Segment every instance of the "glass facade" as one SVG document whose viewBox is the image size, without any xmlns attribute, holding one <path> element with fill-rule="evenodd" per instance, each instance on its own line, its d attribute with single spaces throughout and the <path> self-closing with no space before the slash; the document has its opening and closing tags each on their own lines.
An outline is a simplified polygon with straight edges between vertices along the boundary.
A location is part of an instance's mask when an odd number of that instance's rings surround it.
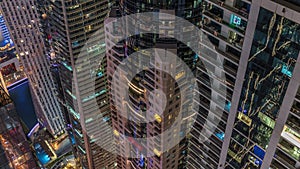
<svg viewBox="0 0 300 169">
<path fill-rule="evenodd" d="M 29 9 L 39 10 L 38 21 L 28 21 L 27 26 L 29 31 L 37 26 L 42 29 L 46 50 L 41 52 L 46 54 L 47 59 L 40 64 L 25 63 L 24 67 L 36 71 L 34 66 L 50 67 L 55 86 L 46 89 L 53 89 L 63 112 L 65 125 L 72 141 L 73 150 L 78 168 L 132 168 L 137 169 L 154 168 L 173 169 L 177 168 L 202 169 L 257 169 L 270 163 L 272 159 L 266 159 L 271 154 L 273 160 L 269 169 L 300 169 L 300 87 L 292 103 L 291 109 L 285 111 L 279 108 L 290 101 L 288 85 L 293 86 L 295 81 L 300 82 L 294 75 L 300 62 L 296 63 L 300 48 L 300 25 L 280 15 L 280 13 L 295 20 L 293 10 L 299 11 L 298 0 L 265 0 L 258 5 L 255 0 L 137 0 L 117 0 L 111 9 L 112 1 L 95 0 L 37 1 L 37 8 L 32 4 L 33 0 L 28 3 L 14 0 L 3 8 L 9 16 L 12 6 L 18 6 L 10 18 L 11 27 L 17 27 L 23 18 L 20 12 L 27 9 L 22 4 L 28 4 Z M 132 20 L 128 19 L 109 25 L 110 19 L 143 12 L 159 12 L 178 16 L 190 22 L 202 31 L 212 44 L 192 43 L 185 44 L 174 37 L 178 34 L 195 38 L 192 33 L 194 26 L 179 25 L 174 16 L 162 17 L 137 17 Z M 12 142 L 17 137 L 12 128 L 1 116 L 14 109 L 10 106 L 3 106 L 7 109 L 0 108 L 0 143 L 0 169 L 8 166 L 13 158 L 6 156 L 7 140 L 10 133 Z M 41 145 L 35 145 L 38 159 L 43 163 L 48 163 L 52 159 L 41 149 Z M 185 63 L 196 77 L 196 85 L 186 81 L 188 72 L 180 61 Z M 29 44 L 28 39 L 15 32 L 18 45 Z M 29 59 L 34 49 L 19 51 L 20 56 Z M 166 95 L 166 104 L 164 110 L 160 109 L 163 104 L 160 93 L 152 93 L 159 89 Z M 180 57 L 169 62 L 162 61 L 169 52 Z M 12 64 L 1 69 L 5 76 L 16 69 Z M 281 124 L 284 125 L 279 141 L 273 138 L 280 133 L 275 133 Z M 9 47 L 7 39 L 3 44 L 0 37 L 0 52 Z M 178 127 L 162 137 L 158 137 L 174 124 Z M 150 30 L 159 25 L 160 29 L 158 33 L 139 33 Z M 190 49 L 200 44 L 201 52 L 199 56 Z M 168 49 L 164 54 L 148 48 Z M 180 110 L 188 112 L 182 114 L 183 119 L 177 124 Z M 44 82 L 38 77 L 36 84 L 43 88 Z M 166 148 L 172 140 L 179 140 L 174 146 Z M 200 96 L 193 97 L 195 85 Z M 8 131 L 1 131 L 1 123 L 5 127 L 10 127 Z M 286 121 L 280 118 L 285 112 L 288 116 Z M 2 61 L 16 56 L 6 55 Z M 115 76 L 117 67 L 123 70 Z M 31 41 L 42 42 L 40 37 Z M 142 64 L 144 70 L 136 72 Z M 223 65 L 219 65 L 214 60 L 220 60 Z M 106 56 L 100 64 L 99 60 L 102 56 Z M 190 102 L 200 107 L 189 106 Z M 173 77 L 168 74 L 168 70 L 172 71 Z M 0 15 L 0 29 L 3 21 Z M 45 105 L 56 106 L 49 103 L 45 101 Z M 149 117 L 153 121 L 143 121 Z M 123 68 L 125 59 L 128 64 Z M 131 36 L 123 39 L 125 34 Z M 139 57 L 131 57 L 135 53 Z M 140 137 L 148 139 L 140 141 Z"/>
<path fill-rule="evenodd" d="M 111 123 L 110 118 L 107 90 L 106 67 L 106 60 L 104 59 L 102 63 L 98 63 L 101 57 L 105 52 L 105 44 L 98 42 L 105 38 L 103 32 L 97 31 L 104 27 L 104 19 L 107 15 L 111 1 L 96 0 L 90 1 L 54 1 L 48 0 L 39 2 L 42 24 L 43 22 L 44 35 L 53 78 L 56 84 L 56 91 L 62 107 L 68 132 L 74 143 L 73 151 L 78 163 L 78 167 L 87 168 L 97 168 L 112 167 L 114 158 L 111 154 L 103 150 L 96 142 L 111 142 L 110 135 L 104 131 L 98 130 L 105 125 Z M 105 118 L 107 123 L 100 124 L 101 117 Z M 97 65 L 100 69 L 93 70 Z M 96 109 L 95 101 L 100 110 Z M 88 78 L 95 80 L 92 82 Z M 83 47 L 87 49 L 82 51 Z"/>
<path fill-rule="evenodd" d="M 201 168 L 218 168 L 225 138 L 230 136 L 226 131 L 227 124 L 233 98 L 234 88 L 236 81 L 245 35 L 251 3 L 244 1 L 236 1 L 231 5 L 229 1 L 205 0 L 202 4 L 203 9 L 201 26 L 202 30 L 207 36 L 210 42 L 215 46 L 209 54 L 210 61 L 218 58 L 223 61 L 223 69 L 222 69 L 212 62 L 209 66 L 213 68 L 215 74 L 220 71 L 224 72 L 225 78 L 221 80 L 219 78 L 211 77 L 203 65 L 198 64 L 197 75 L 199 82 L 200 97 L 198 101 L 200 106 L 197 119 L 191 132 L 192 137 L 189 142 L 188 162 L 187 167 L 196 169 Z M 216 81 L 226 88 L 226 92 L 221 92 L 215 89 L 213 84 L 215 80 Z M 199 142 L 199 138 L 207 138 L 206 133 L 213 132 L 213 135 L 208 137 L 207 141 L 203 142 L 204 143 Z M 222 99 L 226 99 L 225 104 L 222 104 Z M 219 94 L 217 98 L 212 97 L 215 94 Z M 216 120 L 220 120 L 220 122 L 216 124 Z M 216 51 L 219 53 L 214 54 L 212 53 Z M 212 105 L 216 108 L 211 109 Z"/>
<path fill-rule="evenodd" d="M 9 49 L 13 48 L 14 45 L 10 37 L 10 36 L 9 32 L 5 23 L 4 17 L 0 14 L 0 51 L 1 53 L 4 52 L 8 51 Z"/>
<path fill-rule="evenodd" d="M 44 44 L 44 40 L 41 35 L 40 23 L 38 18 L 38 11 L 34 0 L 23 1 L 19 0 L 11 1 L 2 0 L 0 8 L 7 24 L 8 29 L 15 46 L 17 58 L 14 59 L 20 59 L 21 63 L 22 63 L 21 68 L 26 74 L 30 83 L 33 101 L 37 116 L 39 122 L 44 125 L 51 134 L 55 137 L 64 133 L 64 123 L 58 102 L 52 89 L 54 88 L 48 67 L 48 59 L 45 57 L 46 53 Z M 21 73 L 19 72 L 9 78 L 16 80 L 18 75 L 20 77 Z M 19 65 L 15 65 L 16 69 L 19 70 Z M 7 68 L 10 69 L 11 66 Z"/>
<path fill-rule="evenodd" d="M 285 18 L 263 8 L 261 8 L 259 14 L 248 64 L 238 109 L 237 117 L 235 122 L 227 158 L 228 162 L 235 168 L 245 167 L 257 168 L 261 165 L 273 131 L 278 114 L 280 108 L 288 86 L 299 52 L 300 47 L 299 34 L 298 30 L 300 29 L 299 25 Z"/>
<path fill-rule="evenodd" d="M 23 79 L 22 81 L 18 81 L 16 85 L 14 86 L 10 86 L 8 89 L 8 91 L 11 97 L 14 102 L 18 115 L 24 124 L 24 126 L 27 129 L 25 134 L 29 134 L 30 130 L 34 128 L 34 126 L 38 123 L 32 99 L 32 96 L 30 92 L 29 84 L 28 79 Z"/>
<path fill-rule="evenodd" d="M 169 17 L 163 18 L 158 22 L 157 17 L 144 18 L 135 20 L 140 24 L 131 23 L 125 26 L 130 27 L 130 31 L 136 30 L 141 32 L 151 30 L 151 26 L 163 25 L 159 34 L 142 33 L 128 38 L 124 41 L 113 44 L 108 40 L 106 46 L 114 46 L 111 51 L 107 51 L 108 61 L 108 79 L 112 84 L 113 74 L 120 62 L 128 57 L 129 66 L 123 70 L 127 75 L 135 77 L 128 83 L 128 100 L 117 100 L 116 105 L 112 105 L 112 120 L 116 142 L 117 151 L 121 154 L 132 154 L 135 158 L 130 158 L 118 156 L 117 161 L 119 168 L 184 168 L 187 162 L 183 159 L 187 156 L 187 140 L 184 132 L 187 127 L 187 121 L 182 122 L 177 131 L 162 138 L 149 139 L 143 142 L 138 142 L 139 138 L 147 138 L 156 137 L 164 131 L 170 129 L 178 115 L 179 109 L 188 110 L 188 103 L 182 104 L 179 85 L 173 81 L 180 79 L 182 83 L 186 77 L 184 71 L 180 71 L 181 65 L 179 61 L 174 60 L 173 65 L 177 65 L 174 74 L 176 74 L 175 79 L 165 72 L 169 69 L 170 65 L 159 61 L 154 57 L 167 57 L 162 54 L 155 54 L 157 52 L 145 50 L 151 48 L 158 48 L 168 50 L 177 55 L 192 69 L 195 61 L 195 53 L 186 45 L 173 38 L 162 36 L 162 34 L 171 35 L 178 33 L 173 30 L 175 26 L 179 26 L 176 22 L 175 17 Z M 201 14 L 201 1 L 197 0 L 184 2 L 168 1 L 154 2 L 156 1 L 142 1 L 138 2 L 129 0 L 120 2 L 119 16 L 145 12 L 162 12 L 181 17 L 187 19 L 196 26 L 200 26 Z M 167 97 L 166 106 L 164 110 L 163 115 L 159 115 L 160 104 L 160 100 L 155 99 L 150 93 L 154 91 L 158 89 L 166 93 Z M 113 28 L 109 28 L 106 32 L 114 42 L 119 38 L 117 30 L 124 31 L 121 23 L 116 23 Z M 152 68 L 139 72 L 135 72 L 138 66 L 143 65 L 147 65 L 149 64 L 165 66 L 164 71 L 157 68 Z M 182 139 L 182 141 L 164 153 L 163 146 L 172 139 Z M 111 87 L 110 93 L 117 93 L 122 99 L 122 91 L 117 87 Z M 130 145 L 119 144 L 125 136 L 129 137 Z M 150 116 L 155 120 L 148 123 L 142 123 L 146 116 Z M 117 78 L 118 86 L 123 86 L 124 81 L 118 80 L 124 78 L 125 74 Z M 118 102 L 122 102 L 125 106 L 120 109 L 125 109 L 126 113 L 122 112 L 118 108 Z M 139 57 L 133 60 L 130 55 L 137 52 Z M 192 31 L 182 26 L 187 35 Z M 188 83 L 181 85 L 182 88 L 187 88 Z M 153 25 L 144 24 L 151 20 Z M 147 157 L 148 154 L 155 153 L 152 157 Z M 120 114 L 126 114 L 126 120 Z M 151 110 L 148 115 L 147 112 L 150 108 Z M 128 34 L 133 34 L 136 32 L 132 32 Z M 140 58 L 147 58 L 146 60 Z"/>
</svg>

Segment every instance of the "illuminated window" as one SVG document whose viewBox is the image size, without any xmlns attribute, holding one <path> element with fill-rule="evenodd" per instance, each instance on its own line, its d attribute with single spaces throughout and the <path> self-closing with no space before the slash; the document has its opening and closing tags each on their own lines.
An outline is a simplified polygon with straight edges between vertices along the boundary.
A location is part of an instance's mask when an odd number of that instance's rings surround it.
<svg viewBox="0 0 300 169">
<path fill-rule="evenodd" d="M 240 112 L 239 111 L 238 118 L 239 119 L 247 125 L 250 126 L 252 122 L 252 119 L 251 119 L 246 115 Z"/>
<path fill-rule="evenodd" d="M 161 117 L 157 114 L 154 115 L 155 120 L 159 123 L 161 123 L 162 120 Z"/>
<path fill-rule="evenodd" d="M 85 28 L 85 32 L 88 32 L 92 30 L 92 25 L 87 26 Z"/>
<path fill-rule="evenodd" d="M 233 24 L 239 26 L 241 25 L 241 18 L 233 14 L 231 15 L 230 24 Z"/>
<path fill-rule="evenodd" d="M 255 145 L 253 148 L 253 153 L 258 157 L 261 159 L 264 159 L 265 153 L 265 151 L 261 148 L 259 146 Z"/>
<path fill-rule="evenodd" d="M 120 135 L 118 131 L 116 130 L 113 131 L 114 135 L 119 136 Z"/>
<path fill-rule="evenodd" d="M 222 132 L 214 134 L 221 140 L 225 140 L 224 139 L 225 134 Z"/>
<path fill-rule="evenodd" d="M 231 107 L 231 102 L 227 102 L 224 109 L 229 112 Z"/>
<path fill-rule="evenodd" d="M 153 151 L 155 155 L 157 155 L 159 158 L 161 154 L 161 152 L 155 148 Z"/>
<path fill-rule="evenodd" d="M 271 128 L 274 129 L 275 123 L 275 121 L 271 119 L 271 118 L 264 114 L 260 112 L 259 112 L 258 116 L 262 122 Z"/>
<path fill-rule="evenodd" d="M 283 65 L 282 68 L 281 72 L 289 77 L 292 77 L 292 73 L 293 72 L 289 71 L 289 67 L 285 65 Z"/>
</svg>

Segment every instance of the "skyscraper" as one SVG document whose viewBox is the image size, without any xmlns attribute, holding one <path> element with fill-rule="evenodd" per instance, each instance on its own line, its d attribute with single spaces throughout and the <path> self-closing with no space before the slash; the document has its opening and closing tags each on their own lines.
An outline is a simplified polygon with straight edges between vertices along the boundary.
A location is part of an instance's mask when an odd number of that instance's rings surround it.
<svg viewBox="0 0 300 169">
<path fill-rule="evenodd" d="M 63 133 L 65 127 L 61 110 L 54 92 L 54 88 L 47 58 L 44 42 L 42 38 L 39 26 L 39 20 L 37 11 L 34 0 L 26 1 L 21 0 L 15 1 L 1 1 L 1 10 L 5 18 L 19 57 L 30 82 L 33 93 L 33 97 L 35 101 L 35 107 L 40 123 L 48 129 L 54 137 Z"/>
<path fill-rule="evenodd" d="M 244 46 L 241 58 L 247 62 L 247 67 L 239 67 L 240 77 L 245 79 L 243 85 L 235 88 L 240 90 L 236 90 L 240 97 L 232 105 L 231 113 L 232 117 L 226 128 L 232 130 L 227 134 L 232 136 L 229 138 L 225 136 L 223 147 L 222 151 L 227 151 L 224 147 L 228 147 L 228 149 L 225 166 L 228 168 L 296 168 L 300 168 L 299 161 L 299 130 L 295 128 L 299 120 L 296 95 L 299 87 L 299 32 L 299 9 L 293 7 L 291 1 L 268 1 L 264 2 L 256 1 L 252 1 L 248 22 L 244 44 L 252 44 Z M 222 165 L 226 157 L 222 155 L 220 163 Z"/>
<path fill-rule="evenodd" d="M 1 159 L 0 168 L 7 169 L 16 169 L 14 168 L 30 169 L 28 168 L 36 169 L 38 168 L 32 154 L 31 149 L 23 131 L 18 117 L 11 99 L 5 91 L 0 85 L 0 155 Z"/>
<path fill-rule="evenodd" d="M 9 32 L 5 22 L 2 13 L 0 16 L 0 38 L 1 36 L 0 43 L 0 79 L 1 85 L 9 94 L 14 103 L 15 107 L 20 118 L 21 123 L 24 124 L 23 127 L 25 134 L 26 134 L 36 125 L 37 121 L 34 109 L 30 92 L 29 87 L 29 83 L 27 78 L 25 74 L 22 70 L 20 65 L 19 60 L 16 55 L 16 51 Z"/>
<path fill-rule="evenodd" d="M 257 0 L 247 1 L 235 1 L 227 0 L 223 1 L 205 0 L 199 6 L 203 6 L 201 25 L 202 30 L 214 45 L 211 50 L 217 52 L 201 59 L 211 58 L 210 63 L 214 70 L 213 78 L 203 65 L 197 63 L 195 72 L 197 76 L 200 98 L 194 101 L 199 104 L 200 110 L 195 110 L 197 114 L 192 130 L 183 144 L 188 143 L 187 161 L 180 162 L 182 154 L 177 156 L 181 149 L 174 148 L 173 154 L 169 152 L 173 160 L 167 158 L 171 157 L 153 148 L 151 143 L 140 144 L 131 140 L 129 146 L 122 143 L 117 144 L 117 149 L 122 155 L 133 153 L 135 158 L 119 156 L 117 161 L 120 168 L 130 167 L 135 168 L 151 167 L 158 168 L 212 168 L 290 168 L 299 168 L 299 130 L 297 126 L 299 122 L 299 101 L 298 97 L 299 79 L 298 71 L 299 39 L 299 8 L 292 5 L 296 1 L 261 1 Z M 117 101 L 111 98 L 112 118 L 115 138 L 125 135 L 135 138 L 150 136 L 154 129 L 154 135 L 162 131 L 165 119 L 157 114 L 155 122 L 147 124 L 140 122 L 152 99 L 147 100 L 147 96 L 144 92 L 162 83 L 159 78 L 159 72 L 150 70 L 141 73 L 129 82 L 129 99 L 121 111 L 117 106 L 123 100 Z M 152 42 L 155 37 L 148 34 L 131 37 L 125 41 L 114 43 L 114 39 L 120 39 L 125 34 L 117 23 L 107 29 L 107 52 L 109 85 L 112 86 L 114 72 L 120 63 L 132 53 L 146 48 L 159 47 L 159 43 Z M 117 17 L 138 12 L 152 11 L 171 12 L 173 3 L 168 4 L 169 11 L 164 11 L 156 8 L 164 8 L 164 3 L 153 2 L 153 7 L 146 2 L 136 3 L 129 1 L 120 1 L 119 16 L 115 13 L 110 16 Z M 143 148 L 154 150 L 155 156 L 148 158 L 142 152 Z M 219 57 L 223 60 L 223 70 L 211 61 Z M 118 83 L 121 88 L 111 87 L 111 92 L 122 94 L 122 84 Z M 216 90 L 215 85 L 227 87 L 225 93 Z M 143 50 L 139 56 L 149 56 L 154 54 Z M 129 62 L 138 65 L 142 61 L 135 58 Z M 143 26 L 141 20 L 139 29 L 151 29 L 149 25 Z M 219 70 L 225 72 L 225 80 L 219 77 Z M 122 111 L 128 109 L 126 117 L 119 116 Z M 130 74 L 131 65 L 123 72 Z M 186 59 L 191 59 L 191 56 L 179 55 Z M 161 47 L 167 44 L 167 41 L 163 41 Z M 220 100 L 226 99 L 225 106 Z M 172 49 L 182 50 L 179 46 Z M 190 67 L 193 62 L 186 62 Z M 162 144 L 158 140 L 154 144 Z M 165 113 L 170 116 L 172 111 Z M 162 85 L 168 89 L 168 84 Z M 108 45 L 113 46 L 112 50 Z M 187 8 L 185 13 L 189 13 Z M 183 17 L 189 18 L 189 15 Z"/>
<path fill-rule="evenodd" d="M 225 84 L 227 88 L 226 104 L 224 108 L 220 123 L 214 124 L 217 128 L 209 140 L 201 144 L 197 143 L 196 139 L 189 141 L 188 168 L 263 168 L 299 168 L 299 129 L 295 126 L 299 125 L 298 108 L 299 102 L 296 96 L 299 86 L 299 58 L 299 8 L 292 5 L 292 1 L 261 1 L 257 0 L 247 1 L 233 1 L 227 0 L 223 1 L 205 0 L 203 4 L 203 31 L 207 33 L 212 43 L 216 44 L 216 50 L 220 55 L 225 57 L 224 68 L 226 76 Z M 196 125 L 191 133 L 193 138 L 198 138 L 197 129 L 203 129 Z M 205 117 L 198 121 L 206 122 L 211 118 Z M 202 116 L 201 111 L 198 116 Z"/>
<path fill-rule="evenodd" d="M 56 84 L 59 99 L 61 102 L 65 111 L 64 115 L 69 127 L 69 133 L 75 137 L 76 143 L 74 147 L 75 156 L 79 164 L 83 168 L 112 168 L 114 160 L 113 156 L 98 146 L 96 142 L 102 140 L 101 142 L 110 142 L 112 136 L 108 133 L 99 129 L 99 121 L 105 121 L 110 124 L 108 98 L 106 90 L 106 63 L 103 62 L 102 68 L 92 70 L 93 65 L 98 66 L 99 57 L 105 55 L 105 43 L 100 44 L 99 40 L 104 38 L 104 32 L 96 32 L 104 26 L 104 19 L 107 15 L 110 3 L 102 0 L 82 1 L 47 0 L 47 1 L 39 1 L 40 15 L 43 20 L 44 35 L 46 39 L 46 44 L 51 60 L 52 73 L 56 78 Z M 96 78 L 97 86 L 94 86 L 88 79 Z M 94 104 L 95 99 L 99 102 L 100 112 Z"/>
<path fill-rule="evenodd" d="M 201 3 L 203 8 L 202 13 L 201 29 L 206 35 L 214 46 L 213 50 L 217 52 L 217 55 L 212 55 L 208 58 L 216 59 L 219 57 L 223 62 L 223 70 L 220 70 L 225 73 L 225 78 L 221 80 L 217 73 L 219 68 L 213 62 L 211 66 L 215 67 L 214 75 L 217 75 L 215 80 L 219 81 L 220 86 L 226 87 L 224 93 L 214 89 L 214 84 L 210 85 L 211 76 L 204 67 L 198 66 L 199 83 L 200 93 L 200 109 L 191 133 L 191 138 L 189 142 L 188 161 L 187 168 L 218 168 L 222 150 L 222 146 L 224 141 L 224 137 L 230 135 L 226 133 L 226 128 L 231 119 L 230 110 L 236 98 L 234 95 L 234 91 L 238 89 L 237 85 L 243 82 L 242 78 L 238 77 L 238 70 L 244 67 L 245 62 L 241 61 L 241 57 L 250 5 L 250 1 L 232 1 L 228 0 L 224 1 L 213 1 L 205 0 Z M 217 98 L 213 98 L 214 93 L 220 94 Z M 226 100 L 224 105 L 220 100 Z M 202 140 L 208 139 L 203 142 L 199 142 L 199 139 Z M 214 106 L 213 110 L 210 108 Z"/>
<path fill-rule="evenodd" d="M 109 85 L 112 125 L 116 147 L 117 159 L 117 168 L 162 168 L 166 169 L 173 168 L 184 168 L 186 164 L 188 140 L 187 136 L 194 111 L 192 106 L 194 85 L 193 82 L 188 80 L 190 75 L 187 70 L 195 71 L 198 59 L 197 54 L 190 49 L 191 46 L 197 46 L 199 43 L 193 43 L 193 38 L 185 44 L 178 39 L 171 38 L 174 36 L 197 36 L 192 33 L 194 30 L 194 26 L 176 23 L 181 21 L 176 16 L 187 20 L 196 27 L 200 27 L 201 13 L 201 5 L 200 1 L 178 1 L 168 2 L 164 1 L 158 2 L 150 1 L 146 1 L 135 3 L 136 1 L 126 0 L 120 2 L 119 6 L 113 8 L 110 14 L 111 19 L 107 21 L 105 25 L 107 64 L 107 72 Z M 134 18 L 126 18 L 127 15 L 135 14 L 144 12 L 158 12 L 163 15 L 155 14 L 144 16 L 131 15 Z M 155 27 L 159 27 L 159 31 L 148 33 L 142 33 L 153 29 Z M 113 21 L 120 17 L 126 17 L 124 19 Z M 171 58 L 172 54 L 178 56 L 178 58 Z"/>
<path fill-rule="evenodd" d="M 44 27 L 53 73 L 57 78 L 57 86 L 60 99 L 66 110 L 65 118 L 70 127 L 70 133 L 75 136 L 76 144 L 74 148 L 76 157 L 83 168 L 170 168 L 217 169 L 232 168 L 299 168 L 299 76 L 299 8 L 291 4 L 298 1 L 260 0 L 216 0 L 174 1 L 141 1 L 123 0 L 110 10 L 106 1 L 51 1 L 39 2 L 44 7 L 41 16 L 45 23 Z M 111 19 L 144 12 L 158 12 L 180 17 L 189 21 L 202 30 L 213 45 L 202 44 L 200 48 L 203 56 L 198 56 L 189 48 L 199 43 L 185 44 L 169 37 L 179 32 L 174 32 L 176 19 L 171 16 L 155 18 L 136 18 L 136 21 L 126 20 L 110 25 Z M 166 62 L 162 59 L 175 53 L 193 72 L 197 79 L 198 90 L 199 98 L 189 97 L 192 93 L 182 64 L 177 60 Z M 184 122 L 191 116 L 184 115 L 179 127 L 158 139 L 150 137 L 159 135 L 175 123 L 181 109 L 193 112 L 194 123 L 189 133 L 185 132 L 191 121 Z M 99 146 L 96 142 L 111 143 L 116 147 L 110 150 L 118 154 L 117 158 Z M 158 34 L 137 34 L 142 30 L 149 30 L 157 25 L 162 25 Z M 143 58 L 158 67 L 137 72 L 136 67 L 147 64 Z M 174 140 L 181 140 L 167 151 L 163 151 L 163 146 Z M 190 101 L 199 106 L 199 109 L 192 109 L 185 103 L 180 102 L 181 99 Z M 125 59 L 129 64 L 117 76 L 115 73 Z M 105 128 L 105 124 L 113 128 L 113 139 Z M 179 25 L 186 34 L 192 32 L 191 28 Z M 150 48 L 167 49 L 165 53 L 160 50 L 146 50 Z M 105 14 L 109 14 L 110 19 L 104 24 Z M 106 53 L 106 57 L 99 64 L 99 58 Z M 222 60 L 223 66 L 218 65 L 215 60 Z M 164 92 L 150 95 L 158 89 Z M 139 143 L 139 138 L 151 138 Z M 162 95 L 166 96 L 165 103 L 161 102 Z M 168 75 L 166 71 L 171 71 L 175 78 Z M 166 103 L 164 111 L 159 109 Z M 100 110 L 95 107 L 95 99 Z M 175 80 L 184 83 L 178 85 Z M 152 121 L 145 123 L 148 117 Z M 137 53 L 137 58 L 130 54 Z M 105 38 L 105 44 L 100 42 Z M 133 75 L 132 79 L 125 78 Z M 131 35 L 124 39 L 124 35 Z M 180 91 L 179 86 L 185 90 Z M 102 28 L 102 32 L 96 31 Z M 89 79 L 95 79 L 93 83 Z"/>
</svg>

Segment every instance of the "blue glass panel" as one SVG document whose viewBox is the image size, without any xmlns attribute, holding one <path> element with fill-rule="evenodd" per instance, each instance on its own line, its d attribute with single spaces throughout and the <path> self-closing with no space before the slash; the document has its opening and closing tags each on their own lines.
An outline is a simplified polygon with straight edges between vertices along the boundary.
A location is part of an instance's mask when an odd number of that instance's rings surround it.
<svg viewBox="0 0 300 169">
<path fill-rule="evenodd" d="M 224 137 L 225 135 L 222 131 L 221 133 L 217 133 L 215 134 L 220 140 L 224 140 Z"/>
<path fill-rule="evenodd" d="M 265 155 L 265 151 L 256 145 L 255 144 L 253 151 L 253 153 L 261 159 L 263 160 Z"/>
<path fill-rule="evenodd" d="M 290 77 L 292 77 L 292 72 L 288 70 L 290 69 L 285 65 L 283 65 L 282 68 L 281 72 L 286 75 Z"/>
</svg>

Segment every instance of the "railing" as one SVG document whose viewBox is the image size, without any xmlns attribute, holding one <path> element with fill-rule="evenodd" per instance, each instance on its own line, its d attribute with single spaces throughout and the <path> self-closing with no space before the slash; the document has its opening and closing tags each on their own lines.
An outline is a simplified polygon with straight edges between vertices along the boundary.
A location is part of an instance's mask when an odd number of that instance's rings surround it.
<svg viewBox="0 0 300 169">
<path fill-rule="evenodd" d="M 217 5 L 219 5 L 219 6 L 224 8 L 245 18 L 246 19 L 248 18 L 248 14 L 249 15 L 247 10 L 242 8 L 243 9 L 239 9 L 234 6 L 232 6 L 228 5 L 223 2 L 219 0 L 207 0 L 211 2 L 212 2 Z"/>
<path fill-rule="evenodd" d="M 238 32 L 244 36 L 245 32 L 245 28 L 243 29 L 242 29 L 238 27 L 234 27 L 230 24 L 229 23 L 224 21 L 221 17 L 217 16 L 214 14 L 213 14 L 209 11 L 205 11 L 203 14 L 209 17 L 214 20 L 218 23 L 219 23 L 223 24 L 232 29 Z"/>
</svg>

